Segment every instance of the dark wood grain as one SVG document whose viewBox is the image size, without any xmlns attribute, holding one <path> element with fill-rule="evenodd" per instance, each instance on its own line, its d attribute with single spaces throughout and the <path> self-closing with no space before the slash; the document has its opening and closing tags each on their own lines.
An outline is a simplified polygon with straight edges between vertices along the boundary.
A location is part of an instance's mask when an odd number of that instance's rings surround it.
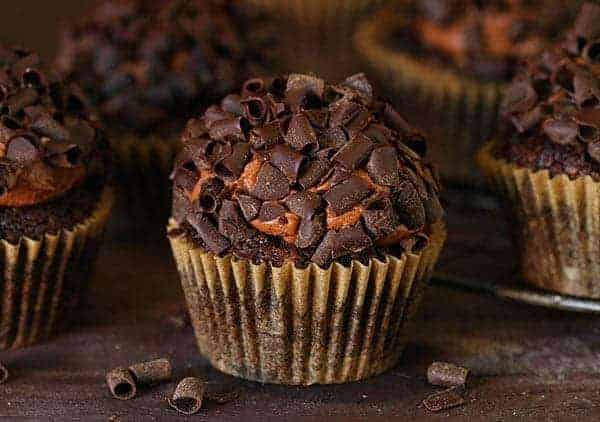
<svg viewBox="0 0 600 422">
<path fill-rule="evenodd" d="M 165 403 L 175 383 L 145 390 L 134 400 L 123 402 L 112 399 L 104 383 L 105 372 L 112 367 L 161 356 L 172 358 L 177 379 L 189 375 L 203 376 L 210 382 L 209 389 L 232 389 L 240 393 L 238 400 L 222 405 L 209 402 L 196 419 L 236 419 L 261 420 L 266 417 L 329 416 L 351 417 L 382 416 L 390 418 L 400 416 L 416 420 L 438 420 L 446 417 L 493 420 L 504 420 L 522 417 L 541 420 L 575 417 L 600 418 L 600 329 L 596 328 L 598 317 L 532 307 L 438 287 L 431 287 L 422 307 L 416 332 L 399 365 L 391 372 L 364 382 L 345 385 L 302 388 L 260 385 L 235 379 L 212 370 L 197 351 L 190 326 L 181 328 L 175 319 L 186 312 L 179 283 L 165 240 L 125 242 L 112 237 L 103 250 L 82 317 L 69 332 L 47 344 L 24 350 L 2 353 L 2 359 L 12 371 L 10 380 L 0 387 L 0 417 L 10 417 L 100 420 L 176 420 L 180 417 Z M 450 240 L 440 268 L 485 277 L 496 277 L 512 272 L 514 259 L 497 211 L 466 209 L 464 198 L 455 194 L 450 212 Z M 466 405 L 438 414 L 429 413 L 421 404 L 422 399 L 437 389 L 426 384 L 426 368 L 433 360 L 445 360 L 470 367 L 475 379 L 468 392 Z"/>
</svg>

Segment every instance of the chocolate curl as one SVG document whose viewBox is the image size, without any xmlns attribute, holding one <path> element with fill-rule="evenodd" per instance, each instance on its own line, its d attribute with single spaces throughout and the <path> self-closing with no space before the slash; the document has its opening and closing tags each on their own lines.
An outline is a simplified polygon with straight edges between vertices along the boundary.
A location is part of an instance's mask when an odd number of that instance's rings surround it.
<svg viewBox="0 0 600 422">
<path fill-rule="evenodd" d="M 266 96 L 267 102 L 268 105 L 272 116 L 276 117 L 276 118 L 280 117 L 284 114 L 286 113 L 286 107 L 285 103 L 278 100 L 270 93 L 269 92 Z"/>
<path fill-rule="evenodd" d="M 321 159 L 316 159 L 311 161 L 306 165 L 304 170 L 298 181 L 301 187 L 305 190 L 310 188 L 314 186 L 320 182 L 326 175 L 330 170 L 331 163 L 327 160 Z"/>
<path fill-rule="evenodd" d="M 403 133 L 407 133 L 412 131 L 413 129 L 395 109 L 389 103 L 385 103 L 383 110 L 383 119 L 385 124 L 391 127 L 397 131 Z"/>
<path fill-rule="evenodd" d="M 238 203 L 244 217 L 248 222 L 255 219 L 258 215 L 261 208 L 261 201 L 257 199 L 250 196 L 244 195 L 238 195 Z"/>
<path fill-rule="evenodd" d="M 600 164 L 600 142 L 593 142 L 595 143 L 590 143 L 588 146 L 588 152 L 590 156 L 596 163 Z"/>
<path fill-rule="evenodd" d="M 27 163 L 35 160 L 39 158 L 40 154 L 33 140 L 25 136 L 16 136 L 9 141 L 6 151 L 6 157 L 11 160 L 21 163 Z"/>
<path fill-rule="evenodd" d="M 66 141 L 69 137 L 69 133 L 66 128 L 54 119 L 47 115 L 41 115 L 34 120 L 31 125 L 31 129 L 41 136 L 45 136 L 53 139 L 57 141 Z"/>
<path fill-rule="evenodd" d="M 583 4 L 577 17 L 574 24 L 574 31 L 578 36 L 587 40 L 595 39 L 600 37 L 600 5 L 589 2 Z"/>
<path fill-rule="evenodd" d="M 155 360 L 133 364 L 129 368 L 129 370 L 139 385 L 151 385 L 170 381 L 172 376 L 172 367 L 169 360 L 165 358 L 161 358 Z"/>
<path fill-rule="evenodd" d="M 39 95 L 36 89 L 29 87 L 18 91 L 7 99 L 4 104 L 4 107 L 6 107 L 9 114 L 14 116 L 16 114 L 24 108 L 28 106 L 34 105 L 39 99 Z"/>
<path fill-rule="evenodd" d="M 259 199 L 264 201 L 269 200 L 276 200 L 284 198 L 289 192 L 289 183 L 287 177 L 278 169 L 269 163 L 264 163 L 261 167 L 257 175 L 256 182 L 252 190 L 251 194 Z"/>
<path fill-rule="evenodd" d="M 371 240 L 364 230 L 360 225 L 345 228 L 338 232 L 332 231 L 328 231 L 316 250 L 311 259 L 316 264 L 324 268 L 328 266 L 332 260 L 354 253 L 360 252 L 372 244 Z"/>
<path fill-rule="evenodd" d="M 399 224 L 397 216 L 390 201 L 387 199 L 377 201 L 369 206 L 369 208 L 363 211 L 363 219 L 366 229 L 372 234 L 374 238 L 382 238 L 394 232 Z"/>
<path fill-rule="evenodd" d="M 241 116 L 243 112 L 241 101 L 241 97 L 236 94 L 232 94 L 225 96 L 222 100 L 220 105 L 223 110 L 236 116 Z"/>
<path fill-rule="evenodd" d="M 253 232 L 246 224 L 246 223 L 239 213 L 236 202 L 228 200 L 223 200 L 219 213 L 218 222 L 218 226 L 219 232 L 235 243 L 241 242 L 246 239 L 252 236 Z"/>
<path fill-rule="evenodd" d="M 578 72 L 574 77 L 573 81 L 574 89 L 574 98 L 577 104 L 581 107 L 593 106 L 597 105 L 600 99 L 600 84 L 597 78 L 595 78 L 589 73 Z"/>
<path fill-rule="evenodd" d="M 587 143 L 599 141 L 600 137 L 600 131 L 599 127 L 580 124 L 578 126 L 578 135 L 583 141 Z"/>
<path fill-rule="evenodd" d="M 212 157 L 216 143 L 212 140 L 208 138 L 197 138 L 193 139 L 190 139 L 184 142 L 182 155 L 190 159 L 198 169 L 202 169 L 206 170 L 210 169 L 210 157 Z"/>
<path fill-rule="evenodd" d="M 375 145 L 371 140 L 363 135 L 359 135 L 342 147 L 332 158 L 332 160 L 351 170 L 355 169 L 365 162 Z"/>
<path fill-rule="evenodd" d="M 363 133 L 364 135 L 376 143 L 387 143 L 391 139 L 393 135 L 391 130 L 385 126 L 381 124 L 375 123 L 371 123 L 365 129 Z"/>
<path fill-rule="evenodd" d="M 600 39 L 596 39 L 596 40 L 589 42 L 585 47 L 582 53 L 583 57 L 587 60 L 587 62 L 593 65 L 596 65 L 600 63 Z"/>
<path fill-rule="evenodd" d="M 80 165 L 82 152 L 78 145 L 64 142 L 56 142 L 49 140 L 45 145 L 48 156 L 48 160 L 54 165 L 58 167 L 71 168 Z"/>
<path fill-rule="evenodd" d="M 183 167 L 176 167 L 172 173 L 170 177 L 173 182 L 175 187 L 182 189 L 185 193 L 190 193 L 194 190 L 198 177 L 196 172 Z"/>
<path fill-rule="evenodd" d="M 7 368 L 3 365 L 5 364 L 0 363 L 0 384 L 2 384 L 6 382 L 9 376 L 9 372 Z"/>
<path fill-rule="evenodd" d="M 393 186 L 399 184 L 399 163 L 397 157 L 395 147 L 388 146 L 375 149 L 371 154 L 366 167 L 370 177 L 375 183 L 386 186 Z"/>
<path fill-rule="evenodd" d="M 215 171 L 218 176 L 226 180 L 234 180 L 240 177 L 244 170 L 245 165 L 251 159 L 251 148 L 249 144 L 245 143 L 237 143 L 233 147 L 232 154 L 225 158 L 215 165 Z"/>
<path fill-rule="evenodd" d="M 217 255 L 222 253 L 230 247 L 230 243 L 228 239 L 221 234 L 210 220 L 199 212 L 194 212 L 189 214 L 188 213 L 186 220 L 196 231 L 209 251 Z"/>
<path fill-rule="evenodd" d="M 248 121 L 242 117 L 238 117 L 234 118 L 230 118 L 217 121 L 212 124 L 209 128 L 209 134 L 212 139 L 224 141 L 224 140 L 231 139 L 237 141 L 244 141 L 246 134 L 249 130 Z"/>
<path fill-rule="evenodd" d="M 169 401 L 170 406 L 179 412 L 186 415 L 191 415 L 196 413 L 201 409 L 204 392 L 204 382 L 198 378 L 188 377 L 180 381 L 175 390 L 172 397 Z"/>
<path fill-rule="evenodd" d="M 345 98 L 344 98 L 330 106 L 331 112 L 329 122 L 329 127 L 334 128 L 334 127 L 345 126 L 350 122 L 358 115 L 366 110 L 364 107 L 357 103 L 351 101 Z"/>
<path fill-rule="evenodd" d="M 336 215 L 339 215 L 349 211 L 358 203 L 371 194 L 371 188 L 364 179 L 356 175 L 352 175 L 350 178 L 332 187 L 329 191 L 325 193 L 324 198 Z"/>
<path fill-rule="evenodd" d="M 319 144 L 321 148 L 319 152 L 324 149 L 330 148 L 336 150 L 340 149 L 344 145 L 348 142 L 348 137 L 345 131 L 341 127 L 337 127 L 328 129 L 321 133 L 319 140 Z"/>
<path fill-rule="evenodd" d="M 301 249 L 316 247 L 319 243 L 327 231 L 326 214 L 319 214 L 309 218 L 303 218 L 300 223 L 296 239 L 296 246 Z"/>
<path fill-rule="evenodd" d="M 300 113 L 294 115 L 291 119 L 285 138 L 286 141 L 292 148 L 303 151 L 310 150 L 316 150 L 318 147 L 317 136 L 306 115 Z"/>
<path fill-rule="evenodd" d="M 106 382 L 113 397 L 120 400 L 127 400 L 131 399 L 136 395 L 137 391 L 136 383 L 132 374 L 127 368 L 117 367 L 106 374 Z"/>
<path fill-rule="evenodd" d="M 45 78 L 43 74 L 39 69 L 31 68 L 27 68 L 21 76 L 22 85 L 31 87 L 36 88 L 42 87 L 46 83 Z"/>
<path fill-rule="evenodd" d="M 577 137 L 579 130 L 577 124 L 572 121 L 558 120 L 550 118 L 545 120 L 542 124 L 542 132 L 546 134 L 551 141 L 560 145 L 573 145 L 577 144 Z"/>
<path fill-rule="evenodd" d="M 263 123 L 267 115 L 268 108 L 267 105 L 263 99 L 259 97 L 249 97 L 249 98 L 242 100 L 241 103 L 245 117 L 246 117 L 252 126 L 257 126 Z"/>
<path fill-rule="evenodd" d="M 403 181 L 398 187 L 393 190 L 393 204 L 399 218 L 400 222 L 404 224 L 409 230 L 416 230 L 422 227 L 425 223 L 426 217 L 424 208 L 418 193 L 413 184 L 409 181 Z"/>
<path fill-rule="evenodd" d="M 443 391 L 432 394 L 423 400 L 423 404 L 427 410 L 434 412 L 438 412 L 462 405 L 466 402 L 465 401 L 461 393 L 463 388 L 458 387 L 454 387 Z"/>
<path fill-rule="evenodd" d="M 242 89 L 242 97 L 245 98 L 255 96 L 260 96 L 266 92 L 266 86 L 264 80 L 260 78 L 254 78 L 248 80 L 244 82 Z"/>
<path fill-rule="evenodd" d="M 287 178 L 290 184 L 296 183 L 299 171 L 305 156 L 299 153 L 285 145 L 277 145 L 270 150 L 269 162 L 282 172 Z"/>
<path fill-rule="evenodd" d="M 544 114 L 541 107 L 537 106 L 532 109 L 520 114 L 513 115 L 510 119 L 511 122 L 518 132 L 521 133 L 525 132 L 535 127 L 543 120 Z"/>
<path fill-rule="evenodd" d="M 295 193 L 285 198 L 284 202 L 289 210 L 303 219 L 311 219 L 315 214 L 323 209 L 323 199 L 316 193 L 308 191 L 304 191 L 302 192 Z"/>
<path fill-rule="evenodd" d="M 438 386 L 449 387 L 453 387 L 462 385 L 466 385 L 470 369 L 445 362 L 433 362 L 429 367 L 427 371 L 427 379 L 430 384 Z"/>
<path fill-rule="evenodd" d="M 201 186 L 200 191 L 198 198 L 198 206 L 202 212 L 211 214 L 214 213 L 220 204 L 218 196 L 224 187 L 224 184 L 222 180 L 216 177 L 211 177 L 203 182 Z"/>
<path fill-rule="evenodd" d="M 250 133 L 249 143 L 251 144 L 254 149 L 268 148 L 276 144 L 280 143 L 281 139 L 282 139 L 281 135 L 279 122 L 276 120 L 260 127 L 253 128 Z"/>
<path fill-rule="evenodd" d="M 320 104 L 320 100 L 322 99 L 325 86 L 324 80 L 313 76 L 298 74 L 289 75 L 285 92 L 286 101 L 290 106 L 292 111 L 296 112 L 301 108 L 312 108 L 313 105 L 307 103 L 314 101 Z"/>
<path fill-rule="evenodd" d="M 346 78 L 342 83 L 342 85 L 350 88 L 360 93 L 363 98 L 369 103 L 373 98 L 373 88 L 371 84 L 364 73 L 359 73 Z"/>
<path fill-rule="evenodd" d="M 206 128 L 210 129 L 213 124 L 222 120 L 226 120 L 235 118 L 236 117 L 232 114 L 223 110 L 218 106 L 214 105 L 207 108 L 202 117 L 202 122 Z"/>
<path fill-rule="evenodd" d="M 208 134 L 208 130 L 203 121 L 199 119 L 193 118 L 188 121 L 184 130 L 181 137 L 182 141 L 185 142 L 202 136 Z"/>
<path fill-rule="evenodd" d="M 537 94 L 529 80 L 519 79 L 521 80 L 515 80 L 507 89 L 505 93 L 505 97 L 502 104 L 502 109 L 505 114 L 509 114 L 522 113 L 527 111 L 534 107 L 538 99 Z"/>
</svg>

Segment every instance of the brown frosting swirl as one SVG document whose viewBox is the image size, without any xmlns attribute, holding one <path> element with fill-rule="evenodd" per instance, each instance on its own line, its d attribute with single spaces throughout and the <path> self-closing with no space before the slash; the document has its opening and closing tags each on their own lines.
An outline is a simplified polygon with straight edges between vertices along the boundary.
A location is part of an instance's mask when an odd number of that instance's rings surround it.
<svg viewBox="0 0 600 422">
<path fill-rule="evenodd" d="M 523 59 L 540 52 L 556 34 L 558 30 L 569 18 L 567 3 L 562 1 L 536 0 L 495 0 L 482 2 L 477 0 L 424 0 L 417 2 L 417 15 L 412 24 L 413 30 L 421 44 L 449 59 L 460 68 L 467 70 L 477 76 L 503 80 L 511 76 L 516 64 Z"/>
<path fill-rule="evenodd" d="M 532 59 L 523 67 L 506 92 L 502 112 L 509 125 L 507 138 L 498 148 L 497 154 L 518 165 L 538 170 L 547 169 L 552 175 L 565 174 L 572 178 L 588 175 L 600 182 L 600 5 L 589 3 L 584 5 L 573 29 L 569 31 L 565 41 L 554 49 Z"/>
<path fill-rule="evenodd" d="M 103 174 L 108 154 L 105 139 L 97 121 L 89 114 L 84 97 L 75 86 L 66 85 L 51 72 L 40 60 L 37 54 L 18 48 L 11 48 L 0 45 L 0 207 L 22 207 L 47 202 L 79 186 L 92 175 Z"/>
<path fill-rule="evenodd" d="M 224 95 L 244 80 L 244 72 L 253 63 L 254 53 L 242 41 L 240 35 L 245 29 L 239 19 L 234 19 L 238 10 L 232 1 L 224 2 L 196 0 L 129 0 L 105 1 L 98 2 L 87 16 L 64 29 L 56 62 L 58 70 L 68 79 L 78 83 L 101 112 L 104 121 L 112 128 L 145 134 L 149 132 L 180 130 L 190 116 L 189 112 Z"/>
<path fill-rule="evenodd" d="M 443 212 L 438 198 L 439 186 L 430 166 L 423 161 L 426 141 L 390 105 L 374 98 L 372 87 L 363 74 L 353 75 L 339 84 L 330 84 L 314 76 L 294 74 L 272 80 L 254 79 L 246 81 L 240 94 L 229 95 L 198 118 L 190 120 L 182 136 L 183 148 L 176 162 L 172 177 L 174 184 L 173 217 L 202 248 L 217 254 L 232 253 L 236 256 L 280 265 L 288 258 L 299 264 L 313 262 L 325 268 L 331 263 L 416 250 L 426 244 L 432 224 L 442 218 Z"/>
</svg>

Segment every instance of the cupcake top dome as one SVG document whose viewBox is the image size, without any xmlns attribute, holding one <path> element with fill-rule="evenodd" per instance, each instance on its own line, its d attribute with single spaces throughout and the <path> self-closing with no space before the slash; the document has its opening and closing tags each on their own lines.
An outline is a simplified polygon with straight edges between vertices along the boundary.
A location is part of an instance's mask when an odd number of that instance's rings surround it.
<svg viewBox="0 0 600 422">
<path fill-rule="evenodd" d="M 63 30 L 56 63 L 58 70 L 68 79 L 78 83 L 97 107 L 109 128 L 146 133 L 160 129 L 165 131 L 180 130 L 189 116 L 189 110 L 198 105 L 207 104 L 225 94 L 243 81 L 242 70 L 249 55 L 238 36 L 238 25 L 232 21 L 233 2 L 223 2 L 196 0 L 118 0 L 98 2 L 89 15 Z"/>
<path fill-rule="evenodd" d="M 413 30 L 421 45 L 448 59 L 461 68 L 469 71 L 475 76 L 492 79 L 504 80 L 511 77 L 518 61 L 540 52 L 555 35 L 562 23 L 569 20 L 568 9 L 563 1 L 537 0 L 425 0 L 416 2 L 417 16 L 412 23 Z"/>
<path fill-rule="evenodd" d="M 312 262 L 324 268 L 334 261 L 339 262 L 416 251 L 427 243 L 432 224 L 440 220 L 443 213 L 438 197 L 439 187 L 430 166 L 423 161 L 425 141 L 390 105 L 375 98 L 370 84 L 362 74 L 352 76 L 338 84 L 330 84 L 315 76 L 293 74 L 272 80 L 254 79 L 246 81 L 240 93 L 226 96 L 219 105 L 210 106 L 203 115 L 189 121 L 182 137 L 183 149 L 176 161 L 172 177 L 174 184 L 173 218 L 201 247 L 216 254 L 230 253 L 256 262 L 267 261 L 277 266 L 290 259 L 300 266 Z"/>
<path fill-rule="evenodd" d="M 22 207 L 44 203 L 63 195 L 82 184 L 93 176 L 103 176 L 108 155 L 105 138 L 97 122 L 90 114 L 83 96 L 76 87 L 65 84 L 41 63 L 37 54 L 18 48 L 11 48 L 0 45 L 0 207 Z"/>
<path fill-rule="evenodd" d="M 553 50 L 532 59 L 523 67 L 506 92 L 502 112 L 509 124 L 507 140 L 500 144 L 497 154 L 513 163 L 537 170 L 548 169 L 551 175 L 564 174 L 572 178 L 588 175 L 600 182 L 600 5 L 588 3 L 583 6 L 573 28 L 568 34 L 565 42 Z"/>
</svg>

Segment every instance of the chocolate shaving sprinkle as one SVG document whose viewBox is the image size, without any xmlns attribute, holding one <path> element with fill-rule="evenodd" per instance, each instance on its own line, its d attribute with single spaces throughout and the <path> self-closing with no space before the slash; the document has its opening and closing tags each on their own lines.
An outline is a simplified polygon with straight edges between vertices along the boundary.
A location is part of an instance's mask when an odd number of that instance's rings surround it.
<svg viewBox="0 0 600 422">
<path fill-rule="evenodd" d="M 427 410 L 434 412 L 438 412 L 466 404 L 462 395 L 456 387 L 453 387 L 437 393 L 432 394 L 423 400 L 423 404 Z"/>
<path fill-rule="evenodd" d="M 130 366 L 129 369 L 134 378 L 139 385 L 151 385 L 170 381 L 172 376 L 172 367 L 170 361 L 165 358 L 161 358 L 155 360 L 137 363 Z"/>
<path fill-rule="evenodd" d="M 438 386 L 449 387 L 453 387 L 462 385 L 466 385 L 469 374 L 469 369 L 460 366 L 445 362 L 433 362 L 429 367 L 427 371 L 427 379 L 430 384 Z"/>
<path fill-rule="evenodd" d="M 113 397 L 120 400 L 128 400 L 134 398 L 137 392 L 137 385 L 131 372 L 127 368 L 117 367 L 106 374 L 106 382 Z"/>
<path fill-rule="evenodd" d="M 202 406 L 204 391 L 204 382 L 198 378 L 188 377 L 180 381 L 175 390 L 172 397 L 169 401 L 170 406 L 179 412 L 186 415 L 192 415 L 198 412 Z"/>
<path fill-rule="evenodd" d="M 239 93 L 230 94 L 216 106 L 208 107 L 203 115 L 190 120 L 182 136 L 183 148 L 176 161 L 174 170 L 173 215 L 184 233 L 205 250 L 222 256 L 228 254 L 257 263 L 265 261 L 280 267 L 289 259 L 298 265 L 315 264 L 326 269 L 334 262 L 346 264 L 356 259 L 366 262 L 369 258 L 420 252 L 428 245 L 432 226 L 445 216 L 437 195 L 440 189 L 429 165 L 424 162 L 426 149 L 424 137 L 412 127 L 388 104 L 376 99 L 371 85 L 363 74 L 350 77 L 338 84 L 329 84 L 317 77 L 308 75 L 293 75 L 268 82 L 262 79 L 249 80 Z M 588 130 L 581 130 L 579 122 L 577 136 L 587 135 Z"/>
<path fill-rule="evenodd" d="M 564 174 L 572 179 L 590 175 L 594 181 L 600 182 L 600 168 L 594 143 L 600 138 L 600 69 L 589 55 L 591 46 L 596 43 L 600 33 L 600 5 L 585 3 L 572 29 L 568 31 L 564 42 L 539 55 L 535 55 L 522 66 L 507 92 L 503 113 L 510 125 L 504 129 L 506 133 L 496 145 L 494 152 L 496 156 L 516 165 L 534 170 L 548 170 L 551 177 Z"/>
</svg>

